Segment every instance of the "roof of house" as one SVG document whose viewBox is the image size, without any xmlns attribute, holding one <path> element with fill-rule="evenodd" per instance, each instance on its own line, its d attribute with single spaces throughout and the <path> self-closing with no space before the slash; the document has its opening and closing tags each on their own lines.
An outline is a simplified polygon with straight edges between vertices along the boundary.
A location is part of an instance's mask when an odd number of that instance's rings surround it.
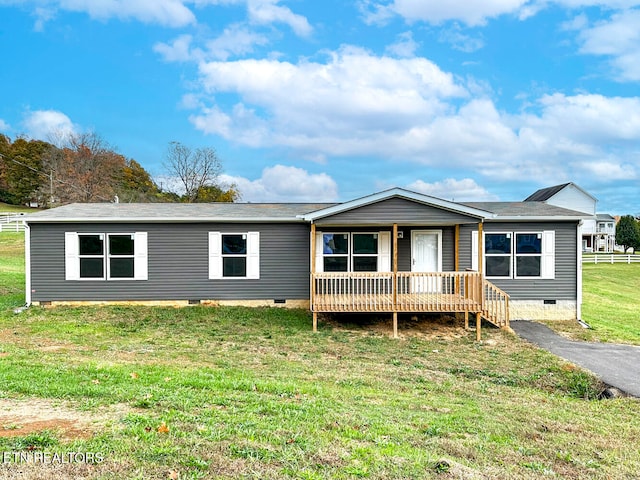
<svg viewBox="0 0 640 480">
<path fill-rule="evenodd" d="M 547 220 L 551 219 L 562 220 L 578 220 L 592 217 L 585 213 L 551 205 L 540 201 L 524 201 L 522 202 L 465 202 L 466 205 L 480 209 L 489 211 L 495 214 L 494 220 Z"/>
<path fill-rule="evenodd" d="M 532 201 L 542 202 L 546 201 L 562 190 L 571 183 L 566 183 L 564 184 L 558 185 L 540 189 L 535 192 L 528 197 L 523 201 L 527 202 Z"/>
<path fill-rule="evenodd" d="M 611 222 L 615 221 L 615 218 L 609 214 L 605 214 L 600 213 L 596 214 L 596 219 L 599 221 L 606 221 Z"/>
<path fill-rule="evenodd" d="M 541 189 L 538 190 L 532 194 L 524 200 L 525 202 L 532 201 L 545 202 L 567 187 L 572 186 L 586 195 L 595 200 L 593 196 L 581 188 L 573 182 L 566 183 Z"/>
<path fill-rule="evenodd" d="M 578 220 L 591 217 L 583 213 L 551 205 L 538 201 L 512 202 L 453 202 L 399 188 L 395 188 L 342 203 L 195 203 L 191 204 L 173 203 L 99 203 L 71 204 L 27 215 L 25 220 L 29 223 L 58 223 L 101 222 L 105 223 L 158 222 L 168 223 L 175 222 L 242 222 L 246 223 L 263 222 L 309 222 L 346 211 L 397 197 L 474 217 L 481 221 Z"/>
<path fill-rule="evenodd" d="M 300 216 L 312 211 L 335 205 L 328 203 L 193 203 L 189 204 L 175 203 L 74 203 L 28 215 L 26 219 L 28 223 L 43 222 L 155 222 L 231 221 L 252 222 L 260 221 L 264 222 L 275 221 L 282 222 L 293 221 L 302 222 Z"/>
</svg>

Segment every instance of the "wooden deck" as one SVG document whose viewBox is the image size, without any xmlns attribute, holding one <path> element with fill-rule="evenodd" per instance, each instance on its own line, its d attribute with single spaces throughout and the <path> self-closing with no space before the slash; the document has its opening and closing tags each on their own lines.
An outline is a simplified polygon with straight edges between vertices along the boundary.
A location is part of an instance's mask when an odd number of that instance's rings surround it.
<svg viewBox="0 0 640 480">
<path fill-rule="evenodd" d="M 458 312 L 479 314 L 487 320 L 499 327 L 509 327 L 508 295 L 497 287 L 484 279 L 479 272 L 430 272 L 426 273 L 398 272 L 352 273 L 317 273 L 312 275 L 312 308 L 314 312 L 346 312 L 413 313 L 434 312 L 451 313 Z"/>
</svg>

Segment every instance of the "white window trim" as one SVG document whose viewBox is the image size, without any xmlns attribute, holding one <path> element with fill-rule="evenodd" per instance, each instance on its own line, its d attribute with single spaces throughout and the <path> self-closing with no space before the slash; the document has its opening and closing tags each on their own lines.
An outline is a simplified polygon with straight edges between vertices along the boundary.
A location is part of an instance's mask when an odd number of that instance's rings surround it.
<svg viewBox="0 0 640 480">
<path fill-rule="evenodd" d="M 369 273 L 384 272 L 391 272 L 391 232 L 387 231 L 361 231 L 348 232 L 318 231 L 316 234 L 316 252 L 315 269 L 318 274 L 324 272 L 324 257 L 347 257 L 347 272 L 335 272 L 338 273 L 360 273 L 353 271 L 353 261 L 354 257 L 377 257 L 377 271 Z M 323 234 L 342 235 L 348 235 L 348 240 L 349 250 L 347 254 L 324 254 Z M 354 235 L 367 234 L 377 235 L 378 245 L 378 254 L 353 254 L 353 241 Z"/>
<path fill-rule="evenodd" d="M 209 279 L 239 280 L 256 279 L 260 278 L 260 232 L 226 232 L 214 231 L 208 233 L 209 255 Z M 242 255 L 230 255 L 222 253 L 222 235 L 246 235 L 247 245 L 247 253 Z M 229 256 L 246 257 L 246 276 L 240 277 L 227 277 L 223 276 L 223 256 Z"/>
<path fill-rule="evenodd" d="M 484 251 L 482 256 L 483 264 L 481 269 L 478 268 L 478 231 L 472 231 L 472 269 L 483 273 L 487 279 L 520 279 L 518 280 L 531 279 L 535 280 L 544 279 L 555 279 L 555 230 L 544 230 L 542 231 L 513 231 L 509 232 L 501 231 L 488 231 L 483 232 L 483 237 L 489 234 L 511 234 L 511 268 L 511 275 L 506 277 L 504 276 L 489 276 L 485 275 L 486 260 L 487 255 Z M 517 234 L 542 234 L 541 272 L 541 276 L 517 276 L 516 271 L 516 259 L 518 255 L 515 250 L 515 239 Z M 483 248 L 486 248 L 486 239 L 483 238 Z M 488 254 L 491 256 L 501 256 L 497 254 Z"/>
<path fill-rule="evenodd" d="M 514 233 L 509 231 L 491 231 L 489 232 L 483 232 L 483 247 L 485 250 L 483 253 L 483 273 L 486 278 L 497 279 L 507 279 L 514 278 L 514 270 L 515 266 L 514 253 Z M 488 276 L 485 271 L 486 267 L 486 257 L 508 257 L 510 266 L 510 275 L 506 276 Z M 490 254 L 486 253 L 486 247 L 487 243 L 486 236 L 488 235 L 507 235 L 510 241 L 511 249 L 509 254 L 496 254 L 492 253 Z M 529 277 L 533 279 L 538 277 Z"/>
<path fill-rule="evenodd" d="M 87 232 L 65 232 L 65 280 L 78 281 L 141 281 L 148 280 L 148 232 L 103 233 Z M 109 258 L 111 258 L 108 249 L 108 235 L 133 235 L 134 241 L 134 277 L 126 278 L 111 278 L 109 270 L 110 266 Z M 103 255 L 79 255 L 79 235 L 94 235 L 101 236 L 103 241 Z M 104 275 L 100 277 L 84 278 L 80 277 L 80 258 L 101 258 L 103 261 L 103 269 Z M 116 256 L 113 258 L 125 258 L 125 256 Z"/>
</svg>

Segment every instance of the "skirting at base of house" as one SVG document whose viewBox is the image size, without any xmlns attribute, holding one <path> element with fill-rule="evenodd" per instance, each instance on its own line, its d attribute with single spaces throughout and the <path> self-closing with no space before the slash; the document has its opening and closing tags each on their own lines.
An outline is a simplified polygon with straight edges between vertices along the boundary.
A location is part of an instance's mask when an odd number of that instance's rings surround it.
<svg viewBox="0 0 640 480">
<path fill-rule="evenodd" d="M 512 300 L 509 302 L 510 316 L 511 320 L 577 320 L 577 305 L 576 301 L 564 300 L 545 300 L 523 301 Z"/>
<path fill-rule="evenodd" d="M 220 306 L 270 307 L 310 309 L 310 301 L 298 299 L 271 299 L 249 300 L 223 300 L 199 299 L 197 300 L 150 300 L 146 301 L 142 300 L 122 301 L 59 301 L 41 302 L 35 301 L 31 303 L 34 306 L 55 307 L 60 306 L 70 306 L 74 307 L 104 305 L 153 306 L 175 307 L 177 308 L 195 305 Z"/>
</svg>

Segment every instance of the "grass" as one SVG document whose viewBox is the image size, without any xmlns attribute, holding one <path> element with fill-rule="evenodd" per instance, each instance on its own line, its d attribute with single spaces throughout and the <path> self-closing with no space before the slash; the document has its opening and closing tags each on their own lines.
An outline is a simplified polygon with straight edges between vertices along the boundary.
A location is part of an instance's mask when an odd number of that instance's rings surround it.
<svg viewBox="0 0 640 480">
<path fill-rule="evenodd" d="M 24 288 L 25 282 L 24 233 L 6 232 L 0 232 L 0 310 L 17 307 L 25 303 L 25 293 Z"/>
<path fill-rule="evenodd" d="M 67 438 L 59 428 L 20 434 L 20 422 L 0 416 L 0 451 L 99 452 L 104 461 L 93 464 L 38 465 L 0 464 L 2 478 L 187 479 L 210 478 L 282 479 L 535 478 L 633 478 L 640 469 L 638 401 L 633 399 L 597 400 L 600 386 L 594 377 L 508 333 L 493 329 L 485 329 L 483 342 L 473 342 L 473 332 L 454 338 L 408 331 L 402 321 L 399 341 L 388 337 L 389 330 L 359 317 L 351 323 L 323 321 L 319 333 L 312 333 L 310 315 L 304 310 L 192 307 L 180 309 L 149 307 L 32 308 L 15 315 L 12 308 L 25 300 L 15 297 L 0 304 L 0 400 L 20 405 L 39 401 L 35 416 L 46 402 L 54 409 L 67 408 L 94 424 L 88 437 Z M 20 261 L 3 252 L 21 248 L 17 239 L 1 234 L 0 239 L 0 267 L 4 284 L 18 291 L 20 277 L 4 280 L 5 265 Z M 443 330 L 432 318 L 433 331 L 460 330 L 460 322 Z"/>
<path fill-rule="evenodd" d="M 28 207 L 19 205 L 12 205 L 0 202 L 0 213 L 30 213 L 38 211 L 38 209 Z"/>
<path fill-rule="evenodd" d="M 590 325 L 592 329 L 586 329 L 576 326 L 575 322 L 549 323 L 554 329 L 562 331 L 575 338 L 587 341 L 622 343 L 640 345 L 640 315 L 638 311 L 638 292 L 640 292 L 640 264 L 609 264 L 603 263 L 598 265 L 592 264 L 583 264 L 583 298 L 582 319 Z"/>
</svg>

